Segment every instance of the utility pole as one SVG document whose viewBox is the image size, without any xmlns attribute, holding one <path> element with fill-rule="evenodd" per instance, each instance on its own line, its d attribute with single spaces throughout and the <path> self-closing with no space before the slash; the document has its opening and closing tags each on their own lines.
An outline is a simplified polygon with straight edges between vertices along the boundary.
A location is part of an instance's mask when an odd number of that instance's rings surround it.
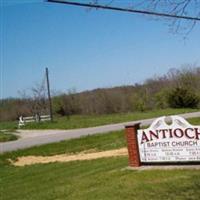
<svg viewBox="0 0 200 200">
<path fill-rule="evenodd" d="M 49 106 L 49 110 L 51 122 L 53 121 L 52 105 L 52 104 L 50 92 L 49 77 L 48 67 L 47 69 L 46 67 L 46 78 L 47 84 L 48 96 Z"/>
</svg>

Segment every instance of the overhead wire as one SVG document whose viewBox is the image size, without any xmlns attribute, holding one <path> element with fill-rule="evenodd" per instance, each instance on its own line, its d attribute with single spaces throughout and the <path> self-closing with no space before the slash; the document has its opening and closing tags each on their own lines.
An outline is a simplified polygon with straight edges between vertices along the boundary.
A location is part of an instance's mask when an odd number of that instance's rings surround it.
<svg viewBox="0 0 200 200">
<path fill-rule="evenodd" d="M 139 14 L 142 14 L 155 16 L 171 18 L 182 19 L 187 20 L 200 21 L 200 18 L 198 17 L 191 16 L 179 15 L 166 13 L 143 10 L 128 8 L 117 7 L 106 5 L 97 4 L 87 3 L 77 2 L 73 1 L 59 0 L 45 0 L 48 2 L 53 3 L 57 3 L 69 5 L 76 6 L 86 7 L 100 9 L 112 10 L 116 11 L 127 12 Z"/>
</svg>

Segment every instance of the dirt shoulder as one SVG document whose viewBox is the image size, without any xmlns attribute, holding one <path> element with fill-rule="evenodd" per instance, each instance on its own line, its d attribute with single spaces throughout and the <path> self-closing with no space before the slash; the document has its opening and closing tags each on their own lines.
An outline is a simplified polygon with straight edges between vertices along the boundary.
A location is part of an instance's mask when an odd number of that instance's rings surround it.
<svg viewBox="0 0 200 200">
<path fill-rule="evenodd" d="M 111 150 L 99 152 L 93 152 L 89 153 L 88 151 L 86 152 L 81 152 L 77 154 L 63 154 L 51 156 L 28 156 L 18 157 L 16 161 L 9 161 L 15 166 L 21 166 L 37 164 L 42 164 L 56 162 L 66 162 L 87 160 L 91 160 L 101 158 L 113 157 L 120 156 L 126 156 L 128 155 L 127 148 L 123 148 L 119 149 Z M 92 151 L 96 151 L 94 150 L 89 150 Z"/>
</svg>

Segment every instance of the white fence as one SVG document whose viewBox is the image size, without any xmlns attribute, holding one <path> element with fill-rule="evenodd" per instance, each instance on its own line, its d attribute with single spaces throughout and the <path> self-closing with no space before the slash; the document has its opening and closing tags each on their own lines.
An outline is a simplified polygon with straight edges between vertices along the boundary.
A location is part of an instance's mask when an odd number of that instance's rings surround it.
<svg viewBox="0 0 200 200">
<path fill-rule="evenodd" d="M 25 125 L 26 123 L 35 122 L 50 121 L 51 119 L 50 115 L 44 115 L 38 116 L 40 115 L 37 115 L 33 116 L 26 117 L 20 116 L 19 119 L 18 125 L 19 129 L 20 127 Z"/>
</svg>

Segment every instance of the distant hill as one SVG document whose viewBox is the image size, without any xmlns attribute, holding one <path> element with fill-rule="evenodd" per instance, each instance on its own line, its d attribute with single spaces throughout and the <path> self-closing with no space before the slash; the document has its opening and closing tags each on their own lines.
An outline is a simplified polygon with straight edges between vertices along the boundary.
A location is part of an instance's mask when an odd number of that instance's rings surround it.
<svg viewBox="0 0 200 200">
<path fill-rule="evenodd" d="M 149 79 L 142 84 L 136 84 L 132 86 L 121 86 L 110 88 L 100 88 L 88 91 L 77 93 L 74 91 L 57 95 L 52 98 L 54 114 L 69 116 L 75 114 L 100 114 L 119 113 L 150 110 L 158 108 L 177 107 L 199 107 L 200 87 L 200 67 L 185 67 L 187 68 L 175 69 L 171 69 L 166 75 Z M 0 121 L 11 120 L 17 119 L 20 115 L 29 116 L 35 113 L 42 113 L 40 114 L 48 113 L 48 103 L 46 97 L 44 96 L 38 90 L 38 97 L 35 93 L 34 98 L 6 99 L 2 100 L 0 106 Z"/>
</svg>

